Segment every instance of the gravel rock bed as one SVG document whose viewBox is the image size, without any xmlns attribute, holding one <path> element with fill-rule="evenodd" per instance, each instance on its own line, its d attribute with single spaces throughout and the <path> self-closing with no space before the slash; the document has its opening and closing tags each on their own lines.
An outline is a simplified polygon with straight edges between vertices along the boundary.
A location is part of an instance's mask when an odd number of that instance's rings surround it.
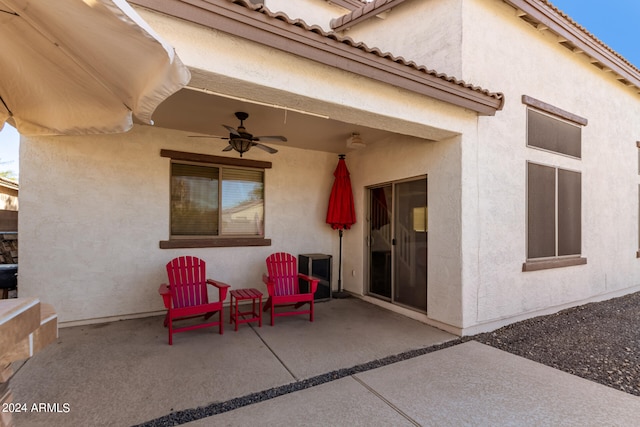
<svg viewBox="0 0 640 427">
<path fill-rule="evenodd" d="M 218 414 L 339 379 L 348 376 L 416 357 L 473 340 L 619 390 L 635 395 L 640 396 L 640 298 L 640 292 L 602 302 L 592 303 L 569 309 L 550 315 L 538 317 L 512 324 L 492 332 L 457 339 L 435 346 L 408 351 L 352 367 L 334 371 L 308 379 L 239 397 L 225 402 L 216 402 L 204 407 L 172 412 L 165 416 L 139 425 L 145 427 L 155 427 L 174 426 Z"/>
<path fill-rule="evenodd" d="M 640 397 L 640 292 L 602 302 L 592 303 L 564 310 L 555 314 L 534 318 L 509 325 L 493 332 L 478 335 L 472 338 L 477 341 L 592 381 L 635 395 Z"/>
</svg>

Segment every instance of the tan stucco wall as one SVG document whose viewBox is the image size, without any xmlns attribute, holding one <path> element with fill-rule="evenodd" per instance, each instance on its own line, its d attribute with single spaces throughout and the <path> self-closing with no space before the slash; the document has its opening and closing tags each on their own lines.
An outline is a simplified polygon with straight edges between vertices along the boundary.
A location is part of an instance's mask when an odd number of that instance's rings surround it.
<svg viewBox="0 0 640 427">
<path fill-rule="evenodd" d="M 595 68 L 585 55 L 573 53 L 559 44 L 557 36 L 534 28 L 517 17 L 514 9 L 500 0 L 409 0 L 378 18 L 372 18 L 348 30 L 344 34 L 386 51 L 482 87 L 505 93 L 505 107 L 493 117 L 478 118 L 477 139 L 462 138 L 459 152 L 461 165 L 461 259 L 462 303 L 461 324 L 467 333 L 491 329 L 514 321 L 589 301 L 606 298 L 640 289 L 640 273 L 636 253 L 638 246 L 638 166 L 636 141 L 640 140 L 640 95 L 616 80 L 614 75 Z M 588 265 L 524 273 L 520 270 L 526 257 L 526 166 L 527 160 L 582 172 L 582 253 Z M 578 160 L 526 147 L 526 107 L 521 101 L 522 95 L 528 95 L 588 119 L 589 123 L 583 130 L 583 158 Z M 430 240 L 429 277 L 438 274 Z M 429 180 L 429 192 L 434 191 L 434 184 Z"/>
<path fill-rule="evenodd" d="M 18 211 L 19 206 L 17 191 L 11 190 L 6 190 L 4 191 L 0 190 L 0 209 L 8 210 L 13 211 Z"/>
<path fill-rule="evenodd" d="M 365 292 L 366 221 L 364 217 L 367 186 L 427 174 L 429 185 L 429 319 L 468 334 L 571 305 L 630 291 L 640 286 L 638 259 L 638 170 L 636 141 L 640 140 L 640 98 L 636 93 L 557 43 L 555 36 L 537 30 L 518 19 L 512 9 L 499 0 L 410 0 L 393 9 L 378 28 L 369 22 L 351 30 L 354 38 L 505 95 L 505 107 L 493 117 L 477 117 L 474 113 L 214 31 L 141 10 L 143 17 L 176 48 L 179 55 L 194 71 L 195 80 L 208 89 L 265 102 L 276 98 L 279 104 L 401 134 L 347 155 L 359 222 L 344 235 L 343 287 L 360 295 Z M 142 314 L 162 309 L 156 286 L 164 280 L 164 264 L 176 255 L 191 254 L 207 259 L 210 275 L 237 287 L 259 287 L 265 256 L 275 251 L 332 253 L 337 260 L 339 237 L 323 221 L 337 155 L 283 147 L 275 157 L 253 150 L 249 156 L 274 162 L 266 177 L 266 237 L 273 239 L 272 247 L 181 250 L 159 250 L 158 241 L 168 239 L 168 159 L 158 156 L 161 148 L 219 155 L 224 142 L 208 145 L 188 139 L 184 133 L 139 126 L 126 135 L 23 140 L 21 147 L 21 263 L 20 292 L 54 304 L 62 322 Z M 531 161 L 582 171 L 582 252 L 587 265 L 525 273 L 521 271 L 526 255 L 526 161 Z M 524 93 L 590 120 L 583 132 L 583 159 L 578 160 L 529 148 L 525 146 L 526 109 L 520 100 Z M 239 50 L 252 61 L 237 61 Z M 428 18 L 433 25 L 417 25 Z"/>
<path fill-rule="evenodd" d="M 169 160 L 159 156 L 160 148 L 218 155 L 226 142 L 193 140 L 185 133 L 147 127 L 138 127 L 123 135 L 23 139 L 21 146 L 21 246 L 20 295 L 35 295 L 57 307 L 61 323 L 142 315 L 163 309 L 156 287 L 165 280 L 164 264 L 177 255 L 192 254 L 207 260 L 209 275 L 237 287 L 261 287 L 264 260 L 271 252 L 328 253 L 334 255 L 334 288 L 337 280 L 338 234 L 324 222 L 337 154 L 280 147 L 278 154 L 272 156 L 255 149 L 246 156 L 274 162 L 266 177 L 266 237 L 273 240 L 270 247 L 160 250 L 157 243 L 168 238 L 169 216 Z M 438 270 L 433 274 L 434 298 L 432 307 L 434 320 L 459 327 L 461 318 L 460 181 L 460 139 L 476 139 L 476 115 L 469 111 L 328 67 L 265 47 L 144 11 L 145 19 L 174 45 L 183 62 L 202 72 L 194 73 L 196 80 L 212 89 L 259 101 L 275 100 L 282 105 L 337 117 L 343 121 L 421 137 L 399 136 L 348 157 L 353 179 L 359 227 L 364 223 L 364 186 L 428 173 L 430 181 L 430 220 L 434 225 L 430 240 L 442 255 L 435 255 L 430 262 L 447 265 L 447 270 Z M 364 235 L 356 228 L 346 233 L 344 242 L 350 257 L 343 270 L 357 275 L 343 274 L 346 288 L 360 294 L 364 293 Z M 237 61 L 237 51 L 241 51 L 253 61 Z M 428 142 L 423 138 L 446 138 L 441 142 Z"/>
<path fill-rule="evenodd" d="M 370 47 L 376 47 L 381 50 L 436 71 L 460 78 L 462 70 L 461 48 L 463 35 L 462 28 L 462 0 L 407 0 L 399 6 L 382 13 L 379 17 L 373 17 L 342 32 L 343 35 L 365 43 Z"/>
<path fill-rule="evenodd" d="M 479 264 L 464 263 L 464 324 L 469 326 L 487 324 L 490 329 L 502 323 L 594 299 L 599 299 L 635 290 L 640 283 L 640 261 L 635 257 L 638 246 L 638 157 L 636 142 L 640 137 L 640 96 L 616 80 L 611 74 L 599 70 L 583 55 L 573 53 L 558 43 L 557 36 L 537 29 L 515 17 L 514 9 L 497 0 L 487 1 L 464 1 L 463 79 L 504 92 L 507 101 L 503 110 L 494 117 L 479 118 L 479 143 L 472 154 L 464 157 L 464 170 L 474 176 L 465 181 L 470 205 L 477 204 L 477 217 L 464 215 L 470 219 L 463 228 L 465 253 L 480 259 Z M 582 172 L 582 255 L 587 258 L 587 265 L 524 273 L 520 269 L 526 257 L 526 161 L 530 161 Z M 588 119 L 589 123 L 582 130 L 582 159 L 578 160 L 526 147 L 526 107 L 521 101 L 522 95 L 528 95 Z"/>
<path fill-rule="evenodd" d="M 273 169 L 266 169 L 266 237 L 272 239 L 271 247 L 159 250 L 159 241 L 169 238 L 169 159 L 159 156 L 162 148 L 218 155 L 223 145 L 189 138 L 183 133 L 147 127 L 137 127 L 127 134 L 107 136 L 23 140 L 21 147 L 23 197 L 20 215 L 21 224 L 29 224 L 20 230 L 20 296 L 35 296 L 54 305 L 62 322 L 152 312 L 163 308 L 157 289 L 166 279 L 165 264 L 175 256 L 189 254 L 204 258 L 210 276 L 238 288 L 262 286 L 261 277 L 264 270 L 264 260 L 271 252 L 286 251 L 294 254 L 315 252 L 331 254 L 335 233 L 324 223 L 336 156 L 325 153 L 282 148 L 276 156 L 252 152 L 252 158 L 273 161 Z"/>
<path fill-rule="evenodd" d="M 350 257 L 344 261 L 344 281 L 346 289 L 359 293 L 367 286 L 359 283 L 366 261 L 362 258 L 367 252 L 366 242 L 369 225 L 364 214 L 367 198 L 366 187 L 426 175 L 428 182 L 429 229 L 428 240 L 429 253 L 428 264 L 428 320 L 460 327 L 462 320 L 462 278 L 460 274 L 462 267 L 461 229 L 462 223 L 460 215 L 462 197 L 460 152 L 463 137 L 455 137 L 448 140 L 439 142 L 429 142 L 412 138 L 396 138 L 377 143 L 363 150 L 351 154 L 348 160 L 352 173 L 355 203 L 358 207 L 360 222 L 345 234 L 345 248 Z M 474 139 L 475 134 L 470 127 L 464 138 Z M 357 277 L 351 276 L 354 270 Z"/>
</svg>

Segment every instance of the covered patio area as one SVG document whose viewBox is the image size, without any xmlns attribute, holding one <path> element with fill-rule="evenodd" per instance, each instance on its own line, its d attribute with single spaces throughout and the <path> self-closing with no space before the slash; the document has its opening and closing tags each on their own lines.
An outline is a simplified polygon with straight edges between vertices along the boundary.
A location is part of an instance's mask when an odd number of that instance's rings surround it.
<svg viewBox="0 0 640 427">
<path fill-rule="evenodd" d="M 265 257 L 274 252 L 329 254 L 333 257 L 332 285 L 342 279 L 345 292 L 368 297 L 375 272 L 373 258 L 384 260 L 386 279 L 393 259 L 403 263 L 406 274 L 393 280 L 410 282 L 411 292 L 397 304 L 386 285 L 375 302 L 403 313 L 459 335 L 474 316 L 463 316 L 464 307 L 474 307 L 463 300 L 462 229 L 477 233 L 477 227 L 465 224 L 461 212 L 476 206 L 462 206 L 463 178 L 469 181 L 476 171 L 462 171 L 463 153 L 473 153 L 478 140 L 478 116 L 491 116 L 503 107 L 503 96 L 361 45 L 239 2 L 213 1 L 196 10 L 184 1 L 134 1 L 143 19 L 173 46 L 192 75 L 188 85 L 163 101 L 153 113 L 154 127 L 137 121 L 128 133 L 88 136 L 25 137 L 21 142 L 22 181 L 21 206 L 21 296 L 36 297 L 54 306 L 63 326 L 98 323 L 159 314 L 163 308 L 155 289 L 166 279 L 162 267 L 174 257 L 188 254 L 205 260 L 211 277 L 237 288 L 253 287 L 263 273 Z M 392 257 L 391 219 L 400 217 L 399 207 L 385 222 L 368 223 L 370 191 L 410 181 L 420 182 L 420 196 L 428 196 L 428 222 L 426 200 L 416 206 L 410 193 L 403 205 L 422 225 L 403 228 L 407 235 L 420 235 L 421 248 L 406 238 L 407 257 Z M 327 204 L 338 154 L 346 154 L 352 181 L 357 221 L 344 238 L 343 274 L 338 278 L 340 239 L 326 223 Z M 266 135 L 269 150 L 233 151 L 229 130 L 244 126 L 253 135 Z M 206 227 L 194 231 L 180 228 L 175 220 L 188 204 L 193 211 L 206 207 L 212 214 L 203 216 Z M 185 190 L 182 179 L 196 170 L 205 170 L 211 187 L 221 183 L 203 196 Z M 246 181 L 256 188 L 237 193 L 222 187 Z M 348 145 L 354 135 L 359 135 L 360 149 Z M 230 226 L 233 213 L 243 230 Z M 372 227 L 384 237 L 372 240 Z M 238 123 L 237 112 L 248 118 Z"/>
<path fill-rule="evenodd" d="M 60 338 L 24 364 L 12 379 L 14 402 L 49 404 L 49 410 L 13 413 L 16 426 L 141 425 L 149 426 L 272 425 L 444 425 L 635 425 L 640 408 L 639 398 L 471 340 L 458 340 L 452 335 L 353 297 L 318 303 L 313 324 L 304 315 L 277 319 L 276 326 L 241 325 L 237 333 L 229 326 L 222 336 L 210 328 L 175 335 L 173 346 L 168 346 L 161 316 L 60 329 Z"/>
<path fill-rule="evenodd" d="M 13 366 L 17 372 L 11 381 L 15 402 L 30 402 L 59 403 L 60 413 L 14 413 L 14 424 L 31 426 L 130 425 L 142 423 L 180 411 L 192 409 L 307 380 L 317 376 L 363 364 L 403 352 L 428 347 L 454 339 L 453 335 L 354 298 L 316 303 L 316 319 L 312 324 L 305 315 L 277 319 L 274 328 L 265 321 L 260 329 L 256 323 L 240 325 L 237 332 L 227 322 L 224 335 L 219 335 L 216 327 L 175 334 L 173 347 L 167 344 L 167 333 L 160 316 L 59 329 L 59 339 L 20 367 Z M 69 412 L 61 412 L 64 403 L 68 403 Z"/>
</svg>

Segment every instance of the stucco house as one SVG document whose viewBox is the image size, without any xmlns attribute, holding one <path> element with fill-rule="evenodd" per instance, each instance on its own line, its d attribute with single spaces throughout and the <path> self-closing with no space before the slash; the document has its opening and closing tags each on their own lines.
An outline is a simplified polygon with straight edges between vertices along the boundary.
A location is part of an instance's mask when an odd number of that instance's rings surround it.
<svg viewBox="0 0 640 427">
<path fill-rule="evenodd" d="M 188 87 L 171 96 L 154 113 L 155 126 L 137 125 L 129 132 L 115 135 L 22 138 L 20 156 L 20 296 L 35 296 L 55 306 L 62 326 L 159 314 L 163 307 L 156 287 L 165 280 L 164 264 L 178 255 L 189 254 L 206 259 L 209 275 L 236 288 L 260 287 L 265 258 L 272 252 L 333 254 L 334 288 L 337 282 L 338 234 L 324 222 L 338 154 L 346 154 L 356 205 L 357 223 L 343 234 L 342 286 L 356 297 L 460 335 L 471 334 L 563 308 L 640 290 L 639 211 L 640 71 L 545 0 L 276 0 L 129 0 L 138 13 L 173 46 L 193 75 Z M 279 150 L 273 155 L 256 147 L 240 156 L 223 139 L 190 136 L 229 136 L 222 124 L 237 128 L 236 111 L 250 114 L 243 126 L 254 135 L 285 135 L 287 142 L 264 143 Z M 250 219 L 223 221 L 217 211 L 227 200 L 252 204 Z M 208 189 L 178 188 L 180 181 L 194 184 L 204 177 L 216 184 Z M 199 205 L 195 218 L 180 215 L 187 202 Z M 359 134 L 363 144 L 346 144 L 353 134 Z M 237 192 L 224 186 L 240 182 Z"/>
<path fill-rule="evenodd" d="M 2 177 L 0 177 L 0 210 L 13 211 L 18 211 L 18 199 L 19 187 L 18 183 L 13 180 Z"/>
</svg>

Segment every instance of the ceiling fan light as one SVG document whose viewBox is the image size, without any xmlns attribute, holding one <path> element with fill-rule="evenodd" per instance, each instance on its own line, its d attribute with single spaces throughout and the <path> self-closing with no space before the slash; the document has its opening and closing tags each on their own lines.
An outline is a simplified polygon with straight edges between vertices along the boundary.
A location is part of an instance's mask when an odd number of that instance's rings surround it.
<svg viewBox="0 0 640 427">
<path fill-rule="evenodd" d="M 232 139 L 231 138 L 230 143 L 234 150 L 240 153 L 240 157 L 252 147 L 252 142 L 249 140 L 241 138 L 235 138 L 237 139 Z"/>
<path fill-rule="evenodd" d="M 366 145 L 362 139 L 359 133 L 355 132 L 347 139 L 346 144 L 347 148 L 356 149 L 361 149 L 366 147 Z"/>
</svg>

